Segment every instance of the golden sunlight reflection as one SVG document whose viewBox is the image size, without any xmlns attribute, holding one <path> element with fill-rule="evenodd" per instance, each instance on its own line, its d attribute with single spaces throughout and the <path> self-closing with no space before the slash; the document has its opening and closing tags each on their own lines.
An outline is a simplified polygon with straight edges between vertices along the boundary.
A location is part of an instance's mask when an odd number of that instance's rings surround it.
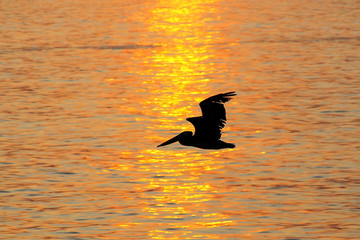
<svg viewBox="0 0 360 240">
<path fill-rule="evenodd" d="M 108 168 L 109 171 L 117 171 L 121 175 L 127 175 L 132 177 L 133 189 L 128 191 L 133 195 L 128 201 L 135 200 L 136 204 L 142 206 L 141 218 L 133 219 L 121 218 L 116 225 L 119 228 L 127 228 L 141 225 L 144 229 L 148 231 L 148 236 L 154 239 L 193 239 L 198 237 L 216 239 L 216 234 L 194 235 L 194 232 L 220 227 L 231 226 L 235 224 L 229 217 L 228 213 L 219 212 L 216 210 L 217 198 L 221 197 L 218 190 L 220 186 L 213 186 L 209 177 L 221 170 L 226 162 L 221 158 L 222 152 L 218 151 L 214 151 L 210 152 L 205 155 L 196 151 L 178 152 L 166 151 L 154 149 L 150 150 L 144 150 L 136 154 L 129 152 L 124 152 L 119 156 L 121 159 L 130 158 L 132 162 L 112 162 Z M 175 235 L 173 230 L 178 230 Z"/>
<path fill-rule="evenodd" d="M 129 61 L 137 64 L 136 68 L 129 67 L 128 72 L 137 76 L 144 87 L 144 91 L 153 93 L 137 103 L 140 105 L 129 104 L 126 109 L 122 109 L 122 113 L 135 114 L 141 110 L 141 114 L 158 117 L 150 119 L 150 123 L 146 127 L 147 134 L 142 134 L 140 138 L 145 138 L 150 142 L 160 142 L 164 140 L 158 133 L 162 131 L 172 134 L 187 130 L 193 131 L 192 125 L 184 120 L 188 117 L 201 115 L 198 104 L 212 89 L 208 86 L 211 76 L 216 70 L 213 60 L 216 54 L 212 45 L 220 41 L 222 36 L 214 23 L 219 21 L 214 5 L 210 5 L 208 1 L 197 0 L 185 1 L 174 1 L 159 1 L 151 8 L 144 12 L 142 18 L 148 28 L 148 33 L 156 42 L 156 47 L 149 49 L 138 49 L 132 53 L 132 57 Z M 135 177 L 133 193 L 142 206 L 141 220 L 137 219 L 128 220 L 120 219 L 116 227 L 125 228 L 141 225 L 148 231 L 148 236 L 153 239 L 218 239 L 214 232 L 194 233 L 207 229 L 230 226 L 235 224 L 228 214 L 216 210 L 216 199 L 221 197 L 218 190 L 220 186 L 213 186 L 208 174 L 215 174 L 222 169 L 223 164 L 222 155 L 224 151 L 212 151 L 205 155 L 194 150 L 180 152 L 163 149 L 149 148 L 136 153 L 122 153 L 120 158 L 132 159 L 131 162 L 120 162 L 112 164 L 109 168 Z M 104 81 L 108 84 L 116 84 L 122 81 L 113 77 L 109 77 Z"/>
<path fill-rule="evenodd" d="M 149 34 L 155 34 L 158 46 L 150 51 L 140 51 L 136 52 L 134 58 L 141 59 L 140 64 L 144 65 L 141 72 L 136 73 L 145 76 L 151 76 L 142 83 L 150 89 L 147 90 L 155 94 L 145 103 L 154 106 L 152 110 L 157 112 L 157 115 L 161 115 L 176 119 L 184 119 L 185 116 L 193 114 L 191 106 L 182 104 L 188 100 L 194 102 L 200 101 L 199 95 L 208 93 L 207 83 L 209 82 L 208 76 L 213 70 L 213 64 L 210 60 L 213 55 L 212 51 L 209 45 L 214 40 L 215 30 L 209 32 L 208 22 L 214 19 L 208 19 L 216 9 L 206 7 L 205 1 L 159 1 L 145 14 L 144 19 L 148 27 Z M 173 125 L 165 118 L 158 126 L 165 129 L 171 129 Z"/>
<path fill-rule="evenodd" d="M 208 75 L 214 71 L 214 65 L 211 61 L 213 54 L 210 44 L 215 41 L 216 28 L 209 29 L 208 22 L 217 20 L 210 17 L 217 11 L 213 8 L 208 8 L 204 1 L 159 1 L 144 17 L 150 34 L 158 35 L 158 46 L 150 51 L 137 51 L 134 55 L 135 61 L 142 65 L 142 72 L 137 72 L 139 76 L 144 76 L 143 84 L 153 93 L 146 101 L 142 102 L 143 108 L 148 110 L 151 115 L 161 116 L 148 126 L 149 131 L 160 130 L 179 132 L 186 130 L 193 130 L 191 125 L 185 121 L 185 117 L 200 115 L 197 104 L 209 90 L 207 86 L 209 79 Z M 194 236 L 192 231 L 207 228 L 231 225 L 232 221 L 227 219 L 226 215 L 212 210 L 212 202 L 217 193 L 216 188 L 208 181 L 203 180 L 203 174 L 222 168 L 220 162 L 215 160 L 220 155 L 218 151 L 213 151 L 208 158 L 204 159 L 204 155 L 193 152 L 175 152 L 164 149 L 149 149 L 140 153 L 136 156 L 138 168 L 136 172 L 140 172 L 143 177 L 137 180 L 143 184 L 137 184 L 136 191 L 142 194 L 138 197 L 145 200 L 143 211 L 146 217 L 143 224 L 155 221 L 158 227 L 147 232 L 152 239 L 179 239 L 206 238 L 210 235 Z M 158 141 L 162 139 L 149 133 L 147 137 L 154 138 Z M 172 232 L 176 229 L 182 229 L 176 236 Z M 125 166 L 118 166 L 123 170 Z"/>
<path fill-rule="evenodd" d="M 172 1 L 159 1 L 140 16 L 145 23 L 156 47 L 148 49 L 138 49 L 132 53 L 130 61 L 138 65 L 135 69 L 132 64 L 124 64 L 129 67 L 128 72 L 139 78 L 135 84 L 143 83 L 144 93 L 149 92 L 153 93 L 141 99 L 135 104 L 125 104 L 139 97 L 139 93 L 128 93 L 123 99 L 126 109 L 119 106 L 122 114 L 157 116 L 157 118 L 151 118 L 145 128 L 146 134 L 139 132 L 139 139 L 144 139 L 149 142 L 160 142 L 165 139 L 158 132 L 165 131 L 169 134 L 179 133 L 185 130 L 193 130 L 193 126 L 184 120 L 190 116 L 197 116 L 201 114 L 198 104 L 211 90 L 208 85 L 210 81 L 210 76 L 215 70 L 213 59 L 215 54 L 211 45 L 216 43 L 221 38 L 220 31 L 211 23 L 219 20 L 216 13 L 216 9 L 206 1 L 196 0 L 186 1 Z M 232 225 L 233 221 L 228 218 L 228 215 L 212 209 L 217 205 L 215 199 L 219 197 L 218 186 L 213 186 L 207 174 L 222 170 L 221 151 L 212 151 L 206 155 L 195 151 L 178 152 L 167 149 L 157 149 L 153 146 L 138 152 L 122 152 L 118 158 L 131 160 L 112 163 L 108 166 L 108 172 L 117 171 L 132 178 L 133 189 L 129 190 L 137 201 L 143 206 L 140 219 L 118 219 L 117 228 L 131 228 L 137 226 L 144 226 L 148 236 L 153 239 L 171 239 L 218 238 L 212 232 L 194 235 L 194 231 Z M 119 86 L 122 80 L 115 77 L 110 76 L 103 81 L 110 86 Z M 174 234 L 175 229 L 182 229 Z M 134 214 L 130 212 L 127 216 Z"/>
<path fill-rule="evenodd" d="M 160 227 L 149 232 L 149 236 L 155 239 L 177 239 L 168 237 L 171 235 L 171 229 L 182 229 L 180 239 L 193 238 L 192 233 L 195 229 L 208 228 L 231 225 L 232 221 L 227 219 L 227 216 L 211 209 L 212 202 L 218 192 L 215 187 L 211 185 L 209 181 L 203 181 L 204 174 L 221 169 L 221 161 L 214 160 L 216 155 L 220 152 L 213 152 L 207 158 L 202 154 L 188 152 L 175 153 L 171 159 L 166 151 L 148 150 L 141 154 L 139 160 L 139 171 L 143 172 L 146 177 L 138 180 L 145 183 L 138 186 L 137 191 L 142 193 L 140 198 L 145 199 L 152 204 L 146 205 L 143 209 L 149 221 L 156 219 L 162 219 L 157 223 Z M 163 230 L 160 230 L 162 225 L 167 227 Z M 186 221 L 190 219 L 194 219 L 192 222 Z"/>
</svg>

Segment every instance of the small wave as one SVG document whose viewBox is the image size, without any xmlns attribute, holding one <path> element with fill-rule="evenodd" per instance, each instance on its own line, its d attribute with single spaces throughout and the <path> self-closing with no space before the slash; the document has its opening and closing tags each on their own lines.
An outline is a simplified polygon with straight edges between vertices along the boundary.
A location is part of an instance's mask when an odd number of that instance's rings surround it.
<svg viewBox="0 0 360 240">
<path fill-rule="evenodd" d="M 142 49 L 153 48 L 158 47 L 155 45 L 103 45 L 99 46 L 88 46 L 74 47 L 72 48 L 83 49 L 110 49 L 114 50 L 121 49 Z"/>
<path fill-rule="evenodd" d="M 91 49 L 110 50 L 114 50 L 135 49 L 145 49 L 158 47 L 158 45 L 141 45 L 131 44 L 129 45 L 106 45 L 78 46 L 56 46 L 52 47 L 36 46 L 29 47 L 17 48 L 4 49 L 0 50 L 0 53 L 6 53 L 16 51 L 48 51 L 62 49 Z"/>
<path fill-rule="evenodd" d="M 292 39 L 265 39 L 249 41 L 241 41 L 238 43 L 287 43 L 292 42 L 297 43 L 295 42 L 302 43 L 321 42 L 344 42 L 356 40 L 356 41 L 360 41 L 360 37 L 358 36 L 354 36 L 356 37 L 334 37 L 316 38 L 312 38 Z"/>
</svg>

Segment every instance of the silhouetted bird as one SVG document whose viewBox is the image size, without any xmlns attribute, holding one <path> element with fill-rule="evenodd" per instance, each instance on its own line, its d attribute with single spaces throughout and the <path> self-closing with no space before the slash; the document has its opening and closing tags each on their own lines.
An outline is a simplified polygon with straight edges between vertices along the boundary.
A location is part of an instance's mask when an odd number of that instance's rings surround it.
<svg viewBox="0 0 360 240">
<path fill-rule="evenodd" d="M 186 131 L 181 133 L 173 138 L 157 146 L 159 147 L 171 144 L 178 141 L 181 145 L 197 147 L 204 149 L 212 149 L 233 148 L 236 146 L 231 143 L 227 143 L 220 140 L 221 136 L 221 129 L 224 128 L 226 121 L 226 113 L 225 109 L 224 104 L 233 98 L 230 97 L 236 96 L 235 92 L 226 92 L 228 93 L 223 93 L 210 97 L 203 101 L 199 104 L 202 112 L 202 116 L 198 117 L 193 117 L 185 119 L 190 122 L 194 125 L 195 129 L 195 135 L 190 131 Z"/>
</svg>

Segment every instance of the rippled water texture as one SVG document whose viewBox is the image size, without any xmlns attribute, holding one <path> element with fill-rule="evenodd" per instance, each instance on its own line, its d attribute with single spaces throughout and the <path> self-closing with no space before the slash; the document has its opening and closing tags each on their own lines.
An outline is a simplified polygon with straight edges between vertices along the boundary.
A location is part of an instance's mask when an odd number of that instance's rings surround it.
<svg viewBox="0 0 360 240">
<path fill-rule="evenodd" d="M 359 113 L 360 67 L 359 1 L 353 0 L 296 1 L 141 0 L 121 1 L 79 0 L 45 1 L 5 0 L 0 3 L 1 32 L 0 45 L 0 239 L 201 239 L 282 239 L 360 239 L 360 173 L 359 156 L 360 117 Z M 228 122 L 223 132 L 223 140 L 237 144 L 235 149 L 205 150 L 173 144 L 160 149 L 155 146 L 185 130 L 194 130 L 185 118 L 202 114 L 197 103 L 211 95 L 235 90 L 239 95 L 226 105 Z"/>
</svg>

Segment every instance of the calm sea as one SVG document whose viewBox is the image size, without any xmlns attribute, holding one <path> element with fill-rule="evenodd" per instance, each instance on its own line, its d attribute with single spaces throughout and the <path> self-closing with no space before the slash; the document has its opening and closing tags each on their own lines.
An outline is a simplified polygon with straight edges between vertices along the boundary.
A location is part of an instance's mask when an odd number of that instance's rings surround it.
<svg viewBox="0 0 360 240">
<path fill-rule="evenodd" d="M 0 7 L 0 239 L 79 239 L 200 240 L 267 240 L 360 239 L 360 5 L 358 0 L 241 1 L 237 0 L 108 0 L 2 0 Z M 226 105 L 228 122 L 223 132 L 223 140 L 237 145 L 235 149 L 205 150 L 173 144 L 160 149 L 155 146 L 179 133 L 194 128 L 185 118 L 202 115 L 198 103 L 209 96 L 235 90 L 238 95 Z"/>
</svg>

